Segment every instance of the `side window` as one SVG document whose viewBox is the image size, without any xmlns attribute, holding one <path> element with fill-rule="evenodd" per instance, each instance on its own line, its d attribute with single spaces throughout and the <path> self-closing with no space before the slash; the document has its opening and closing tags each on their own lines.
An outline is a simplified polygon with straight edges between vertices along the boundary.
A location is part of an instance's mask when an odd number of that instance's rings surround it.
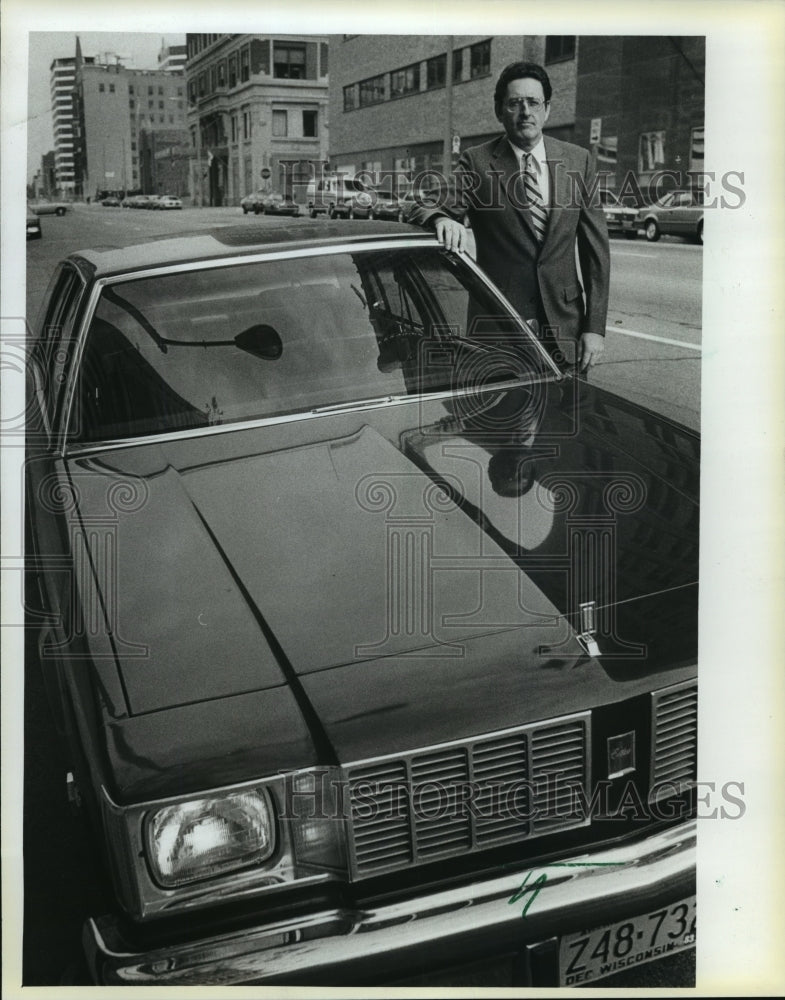
<svg viewBox="0 0 785 1000">
<path fill-rule="evenodd" d="M 84 283 L 76 270 L 66 265 L 55 276 L 50 287 L 35 349 L 43 377 L 43 409 L 50 427 L 55 427 L 69 367 L 73 358 L 75 343 L 75 331 L 74 322 L 84 289 Z"/>
</svg>

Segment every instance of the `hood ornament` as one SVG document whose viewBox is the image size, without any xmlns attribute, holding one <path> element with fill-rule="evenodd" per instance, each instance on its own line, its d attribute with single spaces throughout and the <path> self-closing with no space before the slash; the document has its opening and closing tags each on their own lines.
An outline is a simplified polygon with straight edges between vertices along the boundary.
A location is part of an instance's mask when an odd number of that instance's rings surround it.
<svg viewBox="0 0 785 1000">
<path fill-rule="evenodd" d="M 578 640 L 590 656 L 597 657 L 602 655 L 595 638 L 596 628 L 596 601 L 589 601 L 579 605 L 580 623 L 581 632 L 578 635 Z"/>
</svg>

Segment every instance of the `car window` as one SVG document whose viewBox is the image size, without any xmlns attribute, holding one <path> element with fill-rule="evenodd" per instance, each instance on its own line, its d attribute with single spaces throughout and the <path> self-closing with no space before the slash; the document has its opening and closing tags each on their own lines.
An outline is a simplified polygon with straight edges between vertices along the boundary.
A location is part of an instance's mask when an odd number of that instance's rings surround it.
<svg viewBox="0 0 785 1000">
<path fill-rule="evenodd" d="M 473 382 L 542 377 L 541 356 L 521 326 L 464 263 L 438 249 L 329 254 L 176 273 L 118 283 L 104 289 L 87 335 L 70 436 L 79 440 L 99 440 L 156 433 L 311 410 L 380 397 L 465 388 Z M 500 353 L 499 347 L 515 347 L 516 354 Z"/>
</svg>

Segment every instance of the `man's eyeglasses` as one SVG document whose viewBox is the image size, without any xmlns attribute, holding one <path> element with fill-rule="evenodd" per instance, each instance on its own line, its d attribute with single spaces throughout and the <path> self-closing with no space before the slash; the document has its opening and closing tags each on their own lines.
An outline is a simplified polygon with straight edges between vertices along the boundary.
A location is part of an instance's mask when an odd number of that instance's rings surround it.
<svg viewBox="0 0 785 1000">
<path fill-rule="evenodd" d="M 518 111 L 526 107 L 530 110 L 537 111 L 541 110 L 546 102 L 536 98 L 517 97 L 508 99 L 504 103 L 505 110 L 512 112 Z"/>
</svg>

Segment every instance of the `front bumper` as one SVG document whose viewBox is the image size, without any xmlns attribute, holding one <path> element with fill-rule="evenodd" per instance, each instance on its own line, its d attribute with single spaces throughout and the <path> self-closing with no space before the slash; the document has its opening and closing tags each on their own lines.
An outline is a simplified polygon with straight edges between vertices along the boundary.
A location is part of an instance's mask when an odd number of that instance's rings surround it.
<svg viewBox="0 0 785 1000">
<path fill-rule="evenodd" d="M 638 915 L 694 892 L 696 829 L 694 820 L 655 833 L 642 840 L 575 856 L 550 866 L 516 867 L 508 873 L 456 889 L 441 890 L 367 909 L 337 909 L 137 953 L 126 945 L 113 918 L 90 919 L 84 927 L 84 940 L 89 965 L 96 983 L 112 985 L 197 985 L 266 984 L 366 985 L 493 954 L 526 953 L 527 946 L 549 944 L 553 953 L 558 935 Z M 529 871 L 535 876 L 546 873 L 547 880 L 523 919 L 521 901 L 508 905 Z"/>
</svg>

